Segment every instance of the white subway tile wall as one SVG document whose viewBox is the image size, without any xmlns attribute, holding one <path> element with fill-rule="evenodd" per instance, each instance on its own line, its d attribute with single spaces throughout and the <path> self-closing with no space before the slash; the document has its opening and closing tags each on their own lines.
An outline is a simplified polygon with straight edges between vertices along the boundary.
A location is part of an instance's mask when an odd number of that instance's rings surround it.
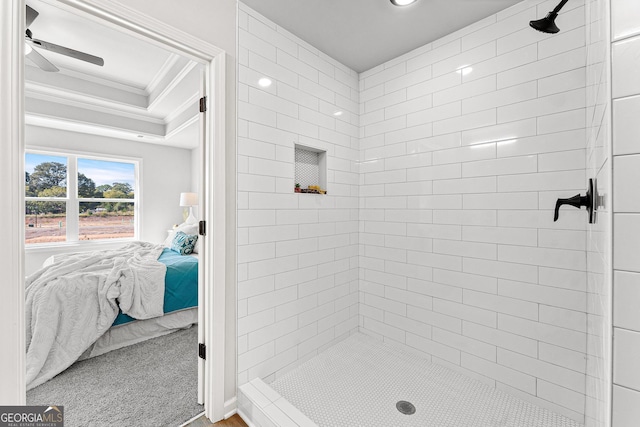
<svg viewBox="0 0 640 427">
<path fill-rule="evenodd" d="M 637 74 L 632 71 L 638 69 L 640 50 L 640 8 L 637 1 L 629 0 L 611 0 L 611 32 L 613 36 L 611 47 L 613 121 L 612 125 L 613 141 L 613 255 L 614 280 L 613 289 L 613 378 L 612 427 L 629 427 L 637 425 L 640 418 L 640 376 L 637 362 L 640 358 L 640 259 L 634 247 L 640 239 L 640 205 L 635 201 L 636 193 L 632 190 L 638 183 L 637 171 L 640 166 L 640 138 L 638 130 L 638 101 L 640 93 Z"/>
<path fill-rule="evenodd" d="M 557 20 L 562 32 L 552 36 L 531 31 L 527 21 L 543 16 L 558 3 L 554 0 L 528 0 L 359 75 L 240 3 L 239 17 L 238 224 L 238 301 L 239 385 L 259 376 L 269 381 L 358 329 L 375 337 L 410 348 L 435 361 L 591 426 L 605 426 L 609 418 L 610 344 L 610 267 L 615 264 L 614 326 L 625 332 L 616 333 L 613 404 L 614 427 L 633 426 L 632 409 L 640 406 L 640 392 L 629 361 L 640 355 L 638 317 L 640 264 L 634 249 L 640 239 L 640 208 L 626 185 L 640 167 L 640 146 L 637 142 L 640 91 L 634 72 L 640 52 L 640 10 L 634 0 L 575 0 L 568 3 Z M 293 194 L 294 143 L 327 151 L 327 196 Z M 552 220 L 554 200 L 584 192 L 589 177 L 597 177 L 599 193 L 606 195 L 595 226 L 586 225 L 586 213 L 563 206 L 558 223 Z M 611 220 L 616 224 L 615 261 L 611 259 Z M 273 80 L 271 87 L 259 87 L 257 80 L 266 76 Z M 609 3 L 613 44 L 609 44 Z M 609 158 L 612 131 L 614 158 Z"/>
<path fill-rule="evenodd" d="M 239 30 L 238 189 L 238 385 L 259 377 L 267 381 L 313 356 L 323 348 L 358 329 L 358 222 L 359 98 L 358 75 L 239 2 Z M 327 195 L 294 194 L 294 149 L 295 143 L 327 152 Z M 263 77 L 272 79 L 271 87 L 260 87 L 257 81 Z"/>
<path fill-rule="evenodd" d="M 552 2 L 529 0 L 360 75 L 360 249 L 359 326 L 366 334 L 416 350 L 429 359 L 480 379 L 580 422 L 585 420 L 587 356 L 587 322 L 590 317 L 586 251 L 587 214 L 563 206 L 558 223 L 552 221 L 555 199 L 585 192 L 587 184 L 587 142 L 591 115 L 604 113 L 588 107 L 588 74 L 584 0 L 571 1 L 557 20 L 562 32 L 557 35 L 544 35 L 529 29 L 528 22 L 544 15 L 556 5 Z"/>
</svg>

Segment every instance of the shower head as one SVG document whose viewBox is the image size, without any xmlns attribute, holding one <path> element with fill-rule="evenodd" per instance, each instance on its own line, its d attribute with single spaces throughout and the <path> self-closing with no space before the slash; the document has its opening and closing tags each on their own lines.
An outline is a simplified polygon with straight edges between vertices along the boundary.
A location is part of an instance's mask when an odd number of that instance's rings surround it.
<svg viewBox="0 0 640 427">
<path fill-rule="evenodd" d="M 559 32 L 561 30 L 555 25 L 555 20 L 557 17 L 559 12 L 568 0 L 562 0 L 556 7 L 553 11 L 549 12 L 545 18 L 537 20 L 530 21 L 529 25 L 533 28 L 541 32 L 546 33 L 554 34 Z"/>
<path fill-rule="evenodd" d="M 559 32 L 561 30 L 556 26 L 555 22 L 556 16 L 557 18 L 558 14 L 550 11 L 546 17 L 538 20 L 530 21 L 529 25 L 533 28 L 541 32 L 546 33 L 554 34 Z"/>
</svg>

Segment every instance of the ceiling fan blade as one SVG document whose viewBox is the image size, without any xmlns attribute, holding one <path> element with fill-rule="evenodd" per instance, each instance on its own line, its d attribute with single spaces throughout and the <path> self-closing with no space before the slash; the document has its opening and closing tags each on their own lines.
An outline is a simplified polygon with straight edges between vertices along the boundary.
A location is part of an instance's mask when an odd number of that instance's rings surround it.
<svg viewBox="0 0 640 427">
<path fill-rule="evenodd" d="M 104 60 L 99 57 L 82 52 L 41 40 L 35 39 L 31 39 L 32 43 L 37 46 L 53 52 L 57 53 L 71 57 L 100 66 L 104 66 Z"/>
<path fill-rule="evenodd" d="M 29 6 L 27 4 L 26 9 L 26 27 L 28 28 L 33 22 L 37 17 L 40 13 L 38 12 Z"/>
<path fill-rule="evenodd" d="M 44 71 L 51 72 L 57 72 L 60 70 L 43 56 L 33 49 L 26 56 L 37 65 Z"/>
</svg>

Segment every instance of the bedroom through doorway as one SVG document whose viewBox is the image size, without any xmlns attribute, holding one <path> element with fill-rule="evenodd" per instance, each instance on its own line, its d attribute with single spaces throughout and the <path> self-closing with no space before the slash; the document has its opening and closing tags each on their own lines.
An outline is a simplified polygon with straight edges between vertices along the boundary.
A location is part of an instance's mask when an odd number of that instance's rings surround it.
<svg viewBox="0 0 640 427">
<path fill-rule="evenodd" d="M 27 350 L 27 405 L 63 405 L 69 425 L 96 425 L 96 415 L 111 407 L 118 415 L 107 423 L 179 425 L 204 411 L 205 394 L 204 361 L 198 357 L 199 343 L 205 343 L 205 286 L 208 251 L 199 222 L 208 218 L 206 172 L 210 156 L 205 145 L 207 125 L 200 101 L 206 92 L 207 65 L 173 47 L 144 37 L 67 5 L 48 0 L 27 0 L 25 59 L 25 189 L 24 202 Z"/>
</svg>

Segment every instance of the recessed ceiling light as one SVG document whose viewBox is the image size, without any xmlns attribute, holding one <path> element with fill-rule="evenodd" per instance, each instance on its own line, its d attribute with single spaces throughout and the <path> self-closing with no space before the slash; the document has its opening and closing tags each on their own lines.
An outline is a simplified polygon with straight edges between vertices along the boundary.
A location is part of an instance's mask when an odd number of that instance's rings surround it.
<svg viewBox="0 0 640 427">
<path fill-rule="evenodd" d="M 29 55 L 32 51 L 32 47 L 27 43 L 25 43 L 25 52 L 24 50 L 25 55 Z"/>
<path fill-rule="evenodd" d="M 393 5 L 398 6 L 406 6 L 411 4 L 417 1 L 418 0 L 390 0 Z"/>
<path fill-rule="evenodd" d="M 336 111 L 332 114 L 337 117 L 342 115 L 343 113 L 343 111 Z"/>
<path fill-rule="evenodd" d="M 270 79 L 266 78 L 261 78 L 260 80 L 259 78 L 258 84 L 262 87 L 269 87 L 272 83 L 272 81 Z"/>
</svg>

